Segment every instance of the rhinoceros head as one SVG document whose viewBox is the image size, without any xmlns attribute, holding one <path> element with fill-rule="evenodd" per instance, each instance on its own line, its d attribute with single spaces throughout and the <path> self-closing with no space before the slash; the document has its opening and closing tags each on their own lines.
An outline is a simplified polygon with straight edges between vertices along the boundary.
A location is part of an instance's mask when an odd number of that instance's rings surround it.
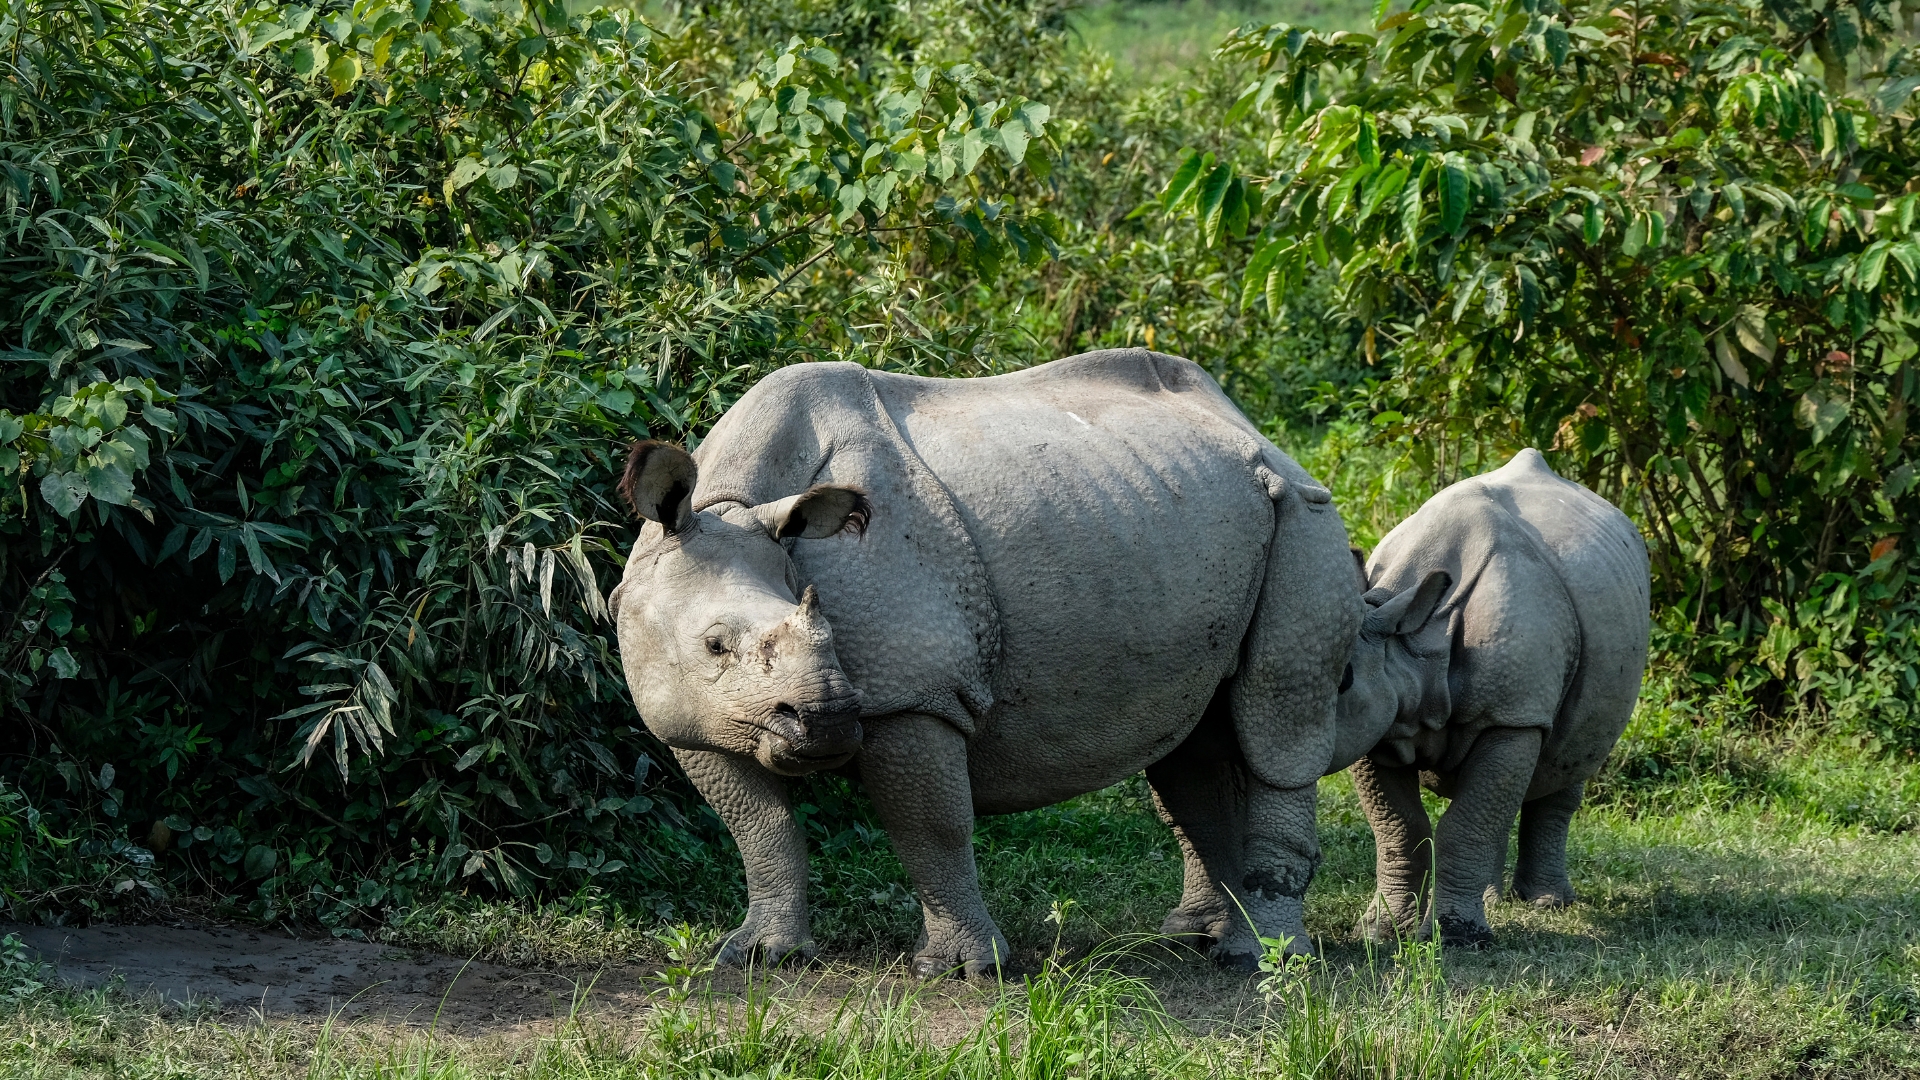
<svg viewBox="0 0 1920 1080">
<path fill-rule="evenodd" d="M 834 653 L 831 630 L 812 585 L 800 590 L 797 570 L 780 540 L 863 533 L 870 511 L 865 495 L 851 488 L 824 484 L 775 502 L 749 507 L 734 503 L 694 513 L 695 462 L 685 451 L 660 442 L 635 444 L 620 488 L 646 524 L 611 603 L 626 676 L 645 725 L 669 747 L 744 754 L 780 774 L 797 775 L 846 763 L 861 748 L 860 693 L 846 678 Z"/>
<path fill-rule="evenodd" d="M 1370 731 L 1377 740 L 1398 722 L 1413 725 L 1413 730 L 1442 725 L 1451 710 L 1447 680 L 1450 646 L 1446 619 L 1434 617 L 1453 580 L 1445 570 L 1433 570 L 1415 588 L 1397 593 L 1379 587 L 1364 595 L 1369 608 L 1350 656 L 1338 699 L 1339 719 L 1345 729 Z"/>
</svg>

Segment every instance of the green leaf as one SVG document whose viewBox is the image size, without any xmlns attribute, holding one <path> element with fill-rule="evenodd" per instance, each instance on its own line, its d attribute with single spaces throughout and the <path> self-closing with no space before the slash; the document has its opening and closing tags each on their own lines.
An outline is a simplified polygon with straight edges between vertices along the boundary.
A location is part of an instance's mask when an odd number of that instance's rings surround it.
<svg viewBox="0 0 1920 1080">
<path fill-rule="evenodd" d="M 1543 43 L 1549 59 L 1556 69 L 1565 64 L 1570 48 L 1570 39 L 1567 30 L 1556 24 L 1548 27 L 1543 34 Z"/>
<path fill-rule="evenodd" d="M 1891 248 L 1891 255 L 1905 269 L 1910 286 L 1920 286 L 1920 242 L 1909 240 Z"/>
<path fill-rule="evenodd" d="M 1771 362 L 1776 352 L 1777 340 L 1768 325 L 1765 310 L 1755 305 L 1743 305 L 1738 310 L 1733 321 L 1733 327 L 1736 336 L 1742 346 L 1764 361 Z"/>
<path fill-rule="evenodd" d="M 1585 242 L 1589 247 L 1598 244 L 1604 233 L 1606 218 L 1600 202 L 1596 200 L 1588 202 L 1583 216 L 1582 233 Z"/>
<path fill-rule="evenodd" d="M 1213 169 L 1199 186 L 1197 213 L 1202 223 L 1203 236 L 1208 245 L 1215 244 L 1219 235 L 1222 210 L 1228 191 L 1232 188 L 1233 170 L 1230 165 L 1220 164 Z"/>
<path fill-rule="evenodd" d="M 1254 301 L 1264 290 L 1266 281 L 1284 245 L 1275 240 L 1258 249 L 1248 264 L 1242 278 L 1242 310 L 1250 308 Z"/>
<path fill-rule="evenodd" d="M 1181 204 L 1193 193 L 1195 182 L 1212 160 L 1210 152 L 1203 156 L 1199 151 L 1189 153 L 1176 170 L 1161 196 L 1162 205 L 1170 212 L 1177 212 Z"/>
<path fill-rule="evenodd" d="M 67 472 L 50 472 L 42 479 L 40 490 L 42 497 L 53 509 L 64 517 L 73 517 L 90 492 L 83 475 Z"/>
<path fill-rule="evenodd" d="M 514 187 L 519 182 L 519 171 L 517 167 L 511 164 L 504 164 L 487 170 L 485 174 L 489 183 L 494 189 L 503 191 Z"/>
<path fill-rule="evenodd" d="M 91 466 L 86 469 L 86 481 L 89 494 L 100 502 L 112 505 L 127 505 L 133 497 L 132 478 L 127 468 L 118 464 L 100 466 Z"/>
<path fill-rule="evenodd" d="M 1862 290 L 1870 292 L 1878 287 L 1882 279 L 1887 259 L 1894 245 L 1886 241 L 1878 241 L 1859 256 L 1855 274 L 1856 282 Z"/>
<path fill-rule="evenodd" d="M 53 650 L 47 656 L 47 662 L 59 679 L 72 679 L 79 674 L 80 666 L 67 647 L 63 646 Z M 108 783 L 111 784 L 110 766 L 103 766 L 103 775 L 109 777 Z"/>
<path fill-rule="evenodd" d="M 1379 166 L 1380 158 L 1377 127 L 1371 115 L 1361 115 L 1355 142 L 1356 154 L 1361 162 L 1369 166 Z"/>
<path fill-rule="evenodd" d="M 959 145 L 960 156 L 959 160 L 961 175 L 971 175 L 987 147 L 985 138 L 978 130 L 969 130 L 961 137 Z"/>
<path fill-rule="evenodd" d="M 1737 184 L 1727 184 L 1722 188 L 1721 193 L 1731 211 L 1734 223 L 1744 223 L 1746 216 L 1746 208 L 1743 189 Z"/>
<path fill-rule="evenodd" d="M 1635 257 L 1647 246 L 1651 225 L 1649 215 L 1643 211 L 1635 214 L 1622 241 L 1621 252 L 1628 257 Z"/>
<path fill-rule="evenodd" d="M 1723 331 L 1713 334 L 1713 345 L 1716 359 L 1725 376 L 1742 388 L 1751 389 L 1750 375 Z"/>
<path fill-rule="evenodd" d="M 243 860 L 243 870 L 249 878 L 258 879 L 270 876 L 277 866 L 277 853 L 270 847 L 255 844 L 249 848 Z"/>
<path fill-rule="evenodd" d="M 1843 398 L 1829 396 L 1816 387 L 1802 396 L 1795 409 L 1795 417 L 1800 426 L 1811 429 L 1815 446 L 1825 440 L 1848 417 L 1848 404 Z"/>
<path fill-rule="evenodd" d="M 467 186 L 487 173 L 488 167 L 477 155 L 467 155 L 456 162 L 446 182 L 452 190 L 458 190 Z"/>
<path fill-rule="evenodd" d="M 1019 164 L 1024 158 L 1029 141 L 1029 136 L 1026 123 L 1017 118 L 1004 122 L 998 129 L 1000 143 L 1011 164 Z"/>
<path fill-rule="evenodd" d="M 330 61 L 331 46 L 327 42 L 317 41 L 309 41 L 297 46 L 292 52 L 291 65 L 296 74 L 309 78 L 326 68 Z"/>
<path fill-rule="evenodd" d="M 349 52 L 343 52 L 332 60 L 325 69 L 325 74 L 336 95 L 345 94 L 361 77 L 362 67 L 357 55 Z"/>
<path fill-rule="evenodd" d="M 837 194 L 838 211 L 834 214 L 837 223 L 843 224 L 855 214 L 866 197 L 865 186 L 858 181 L 842 185 Z"/>
<path fill-rule="evenodd" d="M 1892 113 L 1901 108 L 1920 86 L 1920 75 L 1911 75 L 1884 83 L 1877 96 L 1877 102 L 1882 113 Z"/>
<path fill-rule="evenodd" d="M 1455 159 L 1450 157 L 1443 163 L 1439 185 L 1439 206 L 1442 232 L 1449 236 L 1458 235 L 1463 229 L 1471 191 L 1471 181 L 1467 170 Z"/>
</svg>

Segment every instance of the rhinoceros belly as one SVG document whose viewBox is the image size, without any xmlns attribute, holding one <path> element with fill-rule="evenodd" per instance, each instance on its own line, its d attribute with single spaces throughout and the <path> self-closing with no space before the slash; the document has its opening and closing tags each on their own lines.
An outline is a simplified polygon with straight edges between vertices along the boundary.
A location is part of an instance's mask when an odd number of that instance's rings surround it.
<svg viewBox="0 0 1920 1080">
<path fill-rule="evenodd" d="M 908 400 L 889 400 L 889 412 L 918 455 L 947 488 L 985 567 L 999 621 L 999 647 L 991 678 L 995 703 L 969 745 L 976 806 L 985 813 L 1043 806 L 1117 781 L 1164 756 L 1192 730 L 1223 679 L 1232 673 L 1257 597 L 1274 523 L 1273 504 L 1254 472 L 1263 445 L 1217 392 L 1148 390 L 1091 379 L 1010 377 L 948 384 Z"/>
</svg>

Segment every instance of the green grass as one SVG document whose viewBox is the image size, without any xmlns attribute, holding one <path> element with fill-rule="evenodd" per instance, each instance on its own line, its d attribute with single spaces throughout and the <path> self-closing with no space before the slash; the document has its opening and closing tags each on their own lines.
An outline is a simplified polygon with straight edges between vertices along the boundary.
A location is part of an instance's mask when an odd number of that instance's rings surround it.
<svg viewBox="0 0 1920 1080">
<path fill-rule="evenodd" d="M 1328 30 L 1365 30 L 1371 23 L 1372 4 L 1362 0 L 1150 0 L 1120 0 L 1116 2 L 1090 3 L 1074 12 L 1073 23 L 1082 41 L 1091 48 L 1111 55 L 1130 86 L 1136 89 L 1160 82 L 1178 82 L 1197 65 L 1204 62 L 1230 31 L 1240 26 L 1287 22 Z"/>
<path fill-rule="evenodd" d="M 535 1033 L 457 1039 L 361 1025 L 337 1028 L 165 1014 L 106 995 L 29 994 L 0 1010 L 0 1076 L 762 1076 L 1641 1076 L 1682 1077 L 1920 1076 L 1920 768 L 1794 733 L 1742 734 L 1732 702 L 1684 698 L 1658 679 L 1572 832 L 1572 871 L 1585 902 L 1556 913 L 1505 903 L 1490 913 L 1499 943 L 1484 953 L 1371 953 L 1350 932 L 1372 889 L 1372 841 L 1346 778 L 1323 782 L 1321 832 L 1326 858 L 1310 896 L 1307 921 L 1324 959 L 1267 986 L 1218 973 L 1198 957 L 1142 939 L 1178 897 L 1178 853 L 1137 780 L 1053 808 L 981 821 L 976 848 L 991 908 L 1016 947 L 1049 968 L 1030 988 L 909 985 L 898 976 L 919 919 L 902 873 L 881 835 L 862 825 L 833 837 L 814 861 L 816 929 L 829 963 L 752 982 L 695 975 L 630 1022 L 588 1012 Z M 665 956 L 657 915 L 597 896 L 537 909 L 456 901 L 394 921 L 383 936 L 398 942 L 591 974 L 598 963 Z M 717 910 L 686 928 L 682 941 L 711 941 L 738 912 Z M 696 887 L 725 894 L 738 868 L 707 867 Z M 818 785 L 814 798 L 855 798 L 849 790 Z"/>
</svg>

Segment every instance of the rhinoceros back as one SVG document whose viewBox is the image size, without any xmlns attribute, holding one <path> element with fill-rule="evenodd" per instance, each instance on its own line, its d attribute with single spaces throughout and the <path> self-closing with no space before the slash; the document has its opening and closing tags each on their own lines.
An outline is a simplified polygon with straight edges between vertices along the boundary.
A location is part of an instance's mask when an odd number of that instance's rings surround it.
<svg viewBox="0 0 1920 1080">
<path fill-rule="evenodd" d="M 1556 658 L 1538 676 L 1558 683 L 1558 694 L 1527 694 L 1551 718 L 1507 702 L 1454 701 L 1474 715 L 1426 719 L 1428 725 L 1447 723 L 1438 767 L 1455 768 L 1485 722 L 1542 727 L 1546 737 L 1529 797 L 1548 793 L 1593 774 L 1624 728 L 1638 694 L 1648 648 L 1650 589 L 1645 543 L 1626 515 L 1590 491 L 1555 474 L 1536 450 L 1524 449 L 1500 469 L 1459 482 L 1440 493 L 1385 538 L 1368 566 L 1373 585 L 1409 589 L 1424 571 L 1438 566 L 1454 573 L 1456 591 L 1447 604 L 1458 628 L 1461 605 L 1474 603 L 1483 616 L 1545 618 L 1553 625 L 1481 629 L 1476 637 Z M 1470 651 L 1455 654 L 1455 664 L 1510 666 L 1497 657 L 1481 657 Z M 1473 589 L 1525 590 L 1529 595 L 1471 598 Z M 1485 567 L 1497 559 L 1500 570 L 1492 584 L 1481 579 Z M 1404 740 L 1415 740 L 1420 733 L 1395 731 Z"/>
<path fill-rule="evenodd" d="M 1490 498 L 1503 505 L 1554 556 L 1580 624 L 1581 644 L 1579 665 L 1542 755 L 1542 771 L 1536 775 L 1535 787 L 1549 790 L 1594 773 L 1626 725 L 1638 694 L 1647 659 L 1650 624 L 1650 575 L 1646 546 L 1636 527 L 1620 510 L 1584 487 L 1557 476 L 1538 451 L 1528 448 L 1498 470 L 1478 478 Z"/>
<path fill-rule="evenodd" d="M 768 501 L 828 480 L 867 488 L 875 508 L 868 537 L 794 542 L 795 563 L 820 589 L 841 661 L 875 713 L 912 710 L 940 715 L 971 734 L 976 798 L 983 809 L 1041 805 L 1117 780 L 1166 754 L 1194 727 L 1222 681 L 1235 673 L 1265 579 L 1277 521 L 1296 511 L 1329 535 L 1327 562 L 1346 561 L 1342 531 L 1325 490 L 1257 433 L 1201 368 L 1183 360 L 1140 349 L 1077 356 L 1000 377 L 945 380 L 871 372 L 846 364 L 797 365 L 766 378 L 728 412 L 701 449 L 697 506 Z M 1291 749 L 1332 739 L 1330 707 L 1264 742 Z M 1347 576 L 1332 583 L 1354 594 L 1327 599 L 1357 604 L 1358 585 Z M 1324 763 L 1308 763 L 1299 769 L 1310 783 Z"/>
</svg>

